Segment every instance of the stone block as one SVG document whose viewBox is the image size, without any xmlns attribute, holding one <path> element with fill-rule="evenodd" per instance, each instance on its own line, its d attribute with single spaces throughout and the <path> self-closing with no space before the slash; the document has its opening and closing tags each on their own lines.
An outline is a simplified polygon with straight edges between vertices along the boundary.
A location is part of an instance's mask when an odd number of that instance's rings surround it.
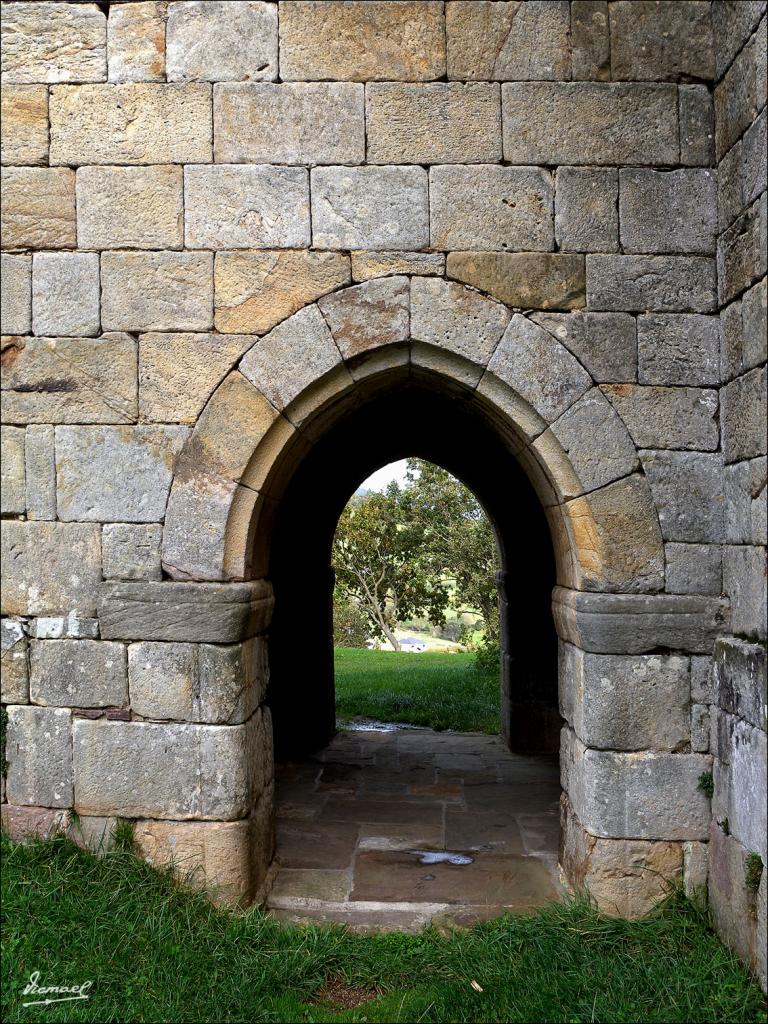
<svg viewBox="0 0 768 1024">
<path fill-rule="evenodd" d="M 766 234 L 768 230 L 768 215 L 766 211 L 766 195 L 764 192 L 728 229 L 719 236 L 717 250 L 718 290 L 721 303 L 725 304 L 766 273 Z"/>
<path fill-rule="evenodd" d="M 765 101 L 764 73 L 765 55 L 765 20 L 762 24 L 762 41 L 759 30 L 740 51 L 720 82 L 716 86 L 714 91 L 716 152 L 718 161 L 753 123 Z"/>
<path fill-rule="evenodd" d="M 723 383 L 736 376 L 742 371 L 743 361 L 743 332 L 741 300 L 735 300 L 720 311 L 720 370 Z"/>
<path fill-rule="evenodd" d="M 407 166 L 377 167 L 323 167 L 313 169 L 311 173 L 313 246 L 320 249 L 353 248 L 405 249 L 426 247 L 429 243 L 428 184 L 427 172 L 423 168 Z"/>
<path fill-rule="evenodd" d="M 533 313 L 530 318 L 561 341 L 581 362 L 597 383 L 637 381 L 637 335 L 635 318 L 628 314 L 614 313 L 585 313 L 577 312 L 568 314 L 558 313 Z"/>
<path fill-rule="evenodd" d="M 215 160 L 220 163 L 343 164 L 362 163 L 365 159 L 364 85 L 337 82 L 276 84 L 235 82 L 216 86 L 214 90 L 214 144 Z"/>
<path fill-rule="evenodd" d="M 691 659 L 691 701 L 707 705 L 712 703 L 714 699 L 713 690 L 712 674 L 713 661 L 710 656 L 694 655 Z"/>
<path fill-rule="evenodd" d="M 764 731 L 768 722 L 768 667 L 765 645 L 752 643 L 733 637 L 728 637 L 717 640 L 712 671 L 712 682 L 714 689 L 711 701 L 724 711 Z"/>
<path fill-rule="evenodd" d="M 768 319 L 767 314 L 768 278 L 764 278 L 744 293 L 741 303 L 741 312 L 743 328 L 743 338 L 742 361 L 744 369 L 750 369 L 766 361 L 768 354 Z"/>
<path fill-rule="evenodd" d="M 38 2 L 34 3 L 10 4 L 3 10 L 3 52 L 1 65 L 4 82 L 39 82 L 44 83 L 67 82 L 100 82 L 106 79 L 106 15 L 93 3 L 77 3 Z"/>
<path fill-rule="evenodd" d="M 278 251 L 267 252 L 217 252 L 215 260 L 215 323 L 217 331 L 227 333 L 245 332 L 263 334 L 307 304 L 325 294 L 350 283 L 350 262 L 347 254 L 304 251 Z"/>
<path fill-rule="evenodd" d="M 723 157 L 718 166 L 718 194 L 719 228 L 723 231 L 743 212 L 744 204 L 742 182 L 742 156 L 741 143 L 739 142 Z"/>
<path fill-rule="evenodd" d="M 76 185 L 78 224 L 79 246 L 94 249 L 142 248 L 147 249 L 169 249 L 183 247 L 183 171 L 179 166 L 162 165 L 141 167 L 82 167 L 77 170 Z"/>
<path fill-rule="evenodd" d="M 31 329 L 31 257 L 26 255 L 13 255 L 3 252 L 0 256 L 0 321 L 2 334 L 17 335 L 29 333 Z"/>
<path fill-rule="evenodd" d="M 765 914 L 764 902 L 757 911 L 756 903 L 765 898 L 767 871 L 763 871 L 761 890 L 756 897 L 746 888 L 746 857 L 748 852 L 734 836 L 725 834 L 716 821 L 711 824 L 709 848 L 709 902 L 718 934 L 726 945 L 761 974 L 762 986 L 766 987 L 765 957 L 764 926 L 760 927 Z M 733 5 L 748 7 L 747 2 Z"/>
<path fill-rule="evenodd" d="M 67 831 L 68 837 L 79 847 L 96 855 L 102 855 L 115 846 L 115 834 L 120 820 L 115 817 L 91 816 L 78 816 L 70 824 Z"/>
<path fill-rule="evenodd" d="M 643 450 L 641 460 L 652 491 L 664 540 L 688 543 L 722 543 L 724 536 L 724 486 L 722 454 L 673 451 L 655 451 Z"/>
<path fill-rule="evenodd" d="M 603 391 L 627 426 L 637 446 L 641 448 L 669 449 L 703 451 L 716 451 L 719 444 L 718 406 L 718 392 L 714 390 L 694 388 L 638 386 L 630 384 L 604 385 Z"/>
<path fill-rule="evenodd" d="M 0 621 L 0 642 L 1 664 L 0 681 L 2 704 L 28 704 L 29 697 L 28 641 L 21 622 L 17 619 L 5 618 Z"/>
<path fill-rule="evenodd" d="M 583 307 L 585 303 L 585 268 L 583 256 L 555 253 L 514 253 L 450 252 L 447 259 L 447 275 L 486 292 L 508 305 L 523 309 L 555 309 L 566 310 Z"/>
<path fill-rule="evenodd" d="M 2 484 L 0 491 L 0 505 L 3 515 L 23 515 L 26 510 L 25 461 L 25 432 L 23 428 L 3 425 L 0 429 L 0 446 L 2 450 L 2 457 L 0 461 L 0 473 Z"/>
<path fill-rule="evenodd" d="M 397 80 L 416 81 L 436 79 L 446 72 L 443 4 L 432 0 L 408 0 L 394 4 L 380 0 L 345 3 L 334 0 L 295 2 L 288 1 L 280 7 L 280 74 L 283 81 L 327 79 L 344 81 Z"/>
<path fill-rule="evenodd" d="M 716 545 L 669 543 L 665 545 L 666 563 L 666 588 L 668 592 L 682 594 L 706 594 L 719 595 L 722 590 L 722 574 L 721 549 Z"/>
<path fill-rule="evenodd" d="M 725 546 L 723 550 L 723 590 L 731 599 L 733 632 L 750 638 L 765 639 L 768 620 L 768 613 L 766 589 L 766 579 L 768 575 L 768 566 L 766 562 L 766 549 L 762 546 Z"/>
<path fill-rule="evenodd" d="M 139 408 L 142 421 L 194 423 L 216 387 L 243 354 L 256 340 L 250 335 L 224 335 L 205 333 L 163 333 L 142 334 L 139 344 Z"/>
<path fill-rule="evenodd" d="M 275 80 L 278 72 L 278 14 L 276 5 L 255 0 L 203 0 L 169 4 L 166 34 L 167 51 L 166 59 L 168 81 L 208 81 Z"/>
<path fill-rule="evenodd" d="M 590 310 L 606 311 L 644 312 L 649 310 L 659 312 L 689 312 L 704 313 L 714 311 L 716 304 L 716 278 L 715 261 L 710 258 L 697 256 L 631 255 L 595 255 L 586 256 L 587 284 L 587 304 Z M 700 380 L 695 383 L 710 383 Z"/>
<path fill-rule="evenodd" d="M 197 666 L 198 645 L 190 643 L 171 643 L 141 642 L 128 645 L 128 666 L 131 708 L 134 713 L 148 719 L 193 721 L 193 703 L 198 689 Z"/>
<path fill-rule="evenodd" d="M 88 427 L 66 426 L 56 428 L 57 506 L 59 519 L 66 521 L 95 522 L 154 522 L 163 520 L 175 463 L 189 431 L 182 426 L 98 426 Z"/>
<path fill-rule="evenodd" d="M 691 899 L 706 893 L 708 872 L 708 843 L 691 841 L 682 843 L 684 864 L 683 870 L 684 886 L 684 891 L 687 897 Z"/>
<path fill-rule="evenodd" d="M 249 350 L 240 363 L 240 372 L 279 410 L 284 409 L 304 390 L 341 362 L 341 357 L 326 323 L 317 306 L 313 305 L 304 308 L 271 331 Z M 301 366 L 296 365 L 296 354 L 299 350 L 303 356 Z"/>
<path fill-rule="evenodd" d="M 105 579 L 122 580 L 160 580 L 162 576 L 160 563 L 161 557 L 162 525 L 156 524 L 143 525 L 123 523 L 105 524 L 102 531 L 102 548 L 103 574 Z"/>
<path fill-rule="evenodd" d="M 107 27 L 107 56 L 109 81 L 116 83 L 150 81 L 164 81 L 166 66 L 166 20 L 168 4 L 162 0 L 158 2 L 142 0 L 132 3 L 116 4 L 111 7 Z"/>
<path fill-rule="evenodd" d="M 613 165 L 625 163 L 648 165 L 676 163 L 679 158 L 677 90 L 673 85 L 588 82 L 515 82 L 502 85 L 502 107 L 504 159 L 515 164 L 542 164 L 551 165 L 576 164 Z"/>
<path fill-rule="evenodd" d="M 7 793 L 9 803 L 54 808 L 66 808 L 72 806 L 73 794 L 72 763 L 72 716 L 69 709 L 27 706 L 9 706 L 6 757 L 8 762 Z"/>
<path fill-rule="evenodd" d="M 3 373 L 2 388 L 4 421 L 14 423 L 65 423 L 132 422 L 137 416 L 136 362 L 136 342 L 126 334 L 107 334 L 99 338 L 16 338 L 3 354 Z"/>
<path fill-rule="evenodd" d="M 266 247 L 289 248 L 310 245 L 309 183 L 307 169 L 264 165 L 245 166 L 233 165 L 199 166 L 185 167 L 185 240 L 188 247 L 245 249 Z"/>
<path fill-rule="evenodd" d="M 449 79 L 518 81 L 525 80 L 561 80 L 570 78 L 570 11 L 568 3 L 557 0 L 534 0 L 525 4 L 457 1 L 446 5 L 447 70 Z"/>
<path fill-rule="evenodd" d="M 45 85 L 12 85 L 4 82 L 0 103 L 0 160 L 3 164 L 26 165 L 40 165 L 47 163 L 48 153 L 48 92 Z"/>
<path fill-rule="evenodd" d="M 101 259 L 102 293 L 102 322 L 104 329 L 133 331 L 174 330 L 207 331 L 213 326 L 213 254 L 205 252 L 104 252 Z"/>
<path fill-rule="evenodd" d="M 5 521 L 2 526 L 2 555 L 5 566 L 13 566 L 13 571 L 7 574 L 2 592 L 2 612 L 11 615 L 41 615 L 67 613 L 73 609 L 88 616 L 95 613 L 96 591 L 101 579 L 100 531 L 98 526 L 84 523 L 18 522 Z"/>
<path fill-rule="evenodd" d="M 5 167 L 0 174 L 1 185 L 0 206 L 0 227 L 5 248 L 58 249 L 75 248 L 76 241 L 74 172 L 67 168 L 29 167 Z"/>
<path fill-rule="evenodd" d="M 608 80 L 610 76 L 610 44 L 608 22 L 608 7 L 607 0 L 574 0 L 571 4 L 571 27 L 572 75 L 574 80 Z"/>
<path fill-rule="evenodd" d="M 126 662 L 126 649 L 123 644 L 98 640 L 33 640 L 30 645 L 30 698 L 35 705 L 84 708 L 117 707 L 128 705 L 128 692 Z"/>
<path fill-rule="evenodd" d="M 646 750 L 679 750 L 690 741 L 690 677 L 689 658 L 677 655 L 609 655 L 586 653 L 568 643 L 560 643 L 560 710 L 582 742 L 592 748 L 629 751 Z"/>
<path fill-rule="evenodd" d="M 625 253 L 714 253 L 718 225 L 717 186 L 716 175 L 708 169 L 682 169 L 659 171 L 648 169 L 623 168 L 619 171 L 620 183 L 619 216 L 622 247 Z"/>
<path fill-rule="evenodd" d="M 318 306 L 344 359 L 353 360 L 376 348 L 407 341 L 410 333 L 410 290 L 408 278 L 402 277 L 390 277 L 353 286 L 320 299 Z"/>
<path fill-rule="evenodd" d="M 72 165 L 175 164 L 211 161 L 212 154 L 211 86 L 203 83 L 131 83 L 94 86 L 59 86 L 52 89 L 49 102 L 51 163 Z"/>
<path fill-rule="evenodd" d="M 96 336 L 100 331 L 100 295 L 99 258 L 96 253 L 79 253 L 36 253 L 33 258 L 32 275 L 32 330 L 36 335 L 83 336 Z"/>
<path fill-rule="evenodd" d="M 577 816 L 591 835 L 607 838 L 661 840 L 703 840 L 707 838 L 711 813 L 708 799 L 698 787 L 699 776 L 711 768 L 711 757 L 698 753 L 651 752 L 617 753 L 586 748 L 570 729 L 563 728 L 561 743 L 561 771 L 562 783 Z"/>
<path fill-rule="evenodd" d="M 637 320 L 638 340 L 638 367 L 640 384 L 656 385 L 715 385 L 719 383 L 719 325 L 717 317 L 696 314 L 664 315 L 640 315 Z"/>
<path fill-rule="evenodd" d="M 742 153 L 742 179 L 743 195 L 745 204 L 751 204 L 767 187 L 766 156 L 766 127 L 768 118 L 765 107 L 760 115 L 743 136 Z"/>
<path fill-rule="evenodd" d="M 14 805 L 3 803 L 1 808 L 2 816 L 2 830 L 15 842 L 20 842 L 34 838 L 47 839 L 64 832 L 68 829 L 70 822 L 69 812 L 39 807 Z"/>
<path fill-rule="evenodd" d="M 29 634 L 34 638 L 43 640 L 54 639 L 96 639 L 99 635 L 98 620 L 95 618 L 83 616 L 73 610 L 65 616 L 41 616 L 31 621 L 28 628 Z"/>
<path fill-rule="evenodd" d="M 712 95 L 706 85 L 693 84 L 679 86 L 680 156 L 680 162 L 686 165 L 711 167 L 714 162 L 714 112 Z"/>
<path fill-rule="evenodd" d="M 246 583 L 187 583 L 178 582 L 106 583 L 101 586 L 99 596 L 99 614 L 102 636 L 111 639 L 208 642 L 215 643 L 234 643 L 262 632 L 269 626 L 273 604 L 271 587 L 265 579 Z"/>
<path fill-rule="evenodd" d="M 715 732 L 717 743 L 714 779 L 713 816 L 716 821 L 727 820 L 729 833 L 748 850 L 758 852 L 765 863 L 767 859 L 766 826 L 766 776 L 765 767 L 768 757 L 765 732 L 729 714 L 718 712 Z"/>
<path fill-rule="evenodd" d="M 618 250 L 618 172 L 615 168 L 604 169 L 573 167 L 559 167 L 556 174 L 555 233 L 559 248 L 568 251 L 614 252 Z"/>
<path fill-rule="evenodd" d="M 487 364 L 510 321 L 510 314 L 504 307 L 463 286 L 440 279 L 421 278 L 411 281 L 411 335 L 414 340 L 422 341 L 457 354 L 483 366 Z"/>
<path fill-rule="evenodd" d="M 351 252 L 351 265 L 352 281 L 359 282 L 373 278 L 391 275 L 406 274 L 414 276 L 443 276 L 445 272 L 445 255 L 440 253 L 380 252 L 363 250 Z"/>
<path fill-rule="evenodd" d="M 716 67 L 716 77 L 720 79 L 736 55 L 750 36 L 766 9 L 765 0 L 717 0 L 712 6 L 712 17 L 715 45 Z"/>
<path fill-rule="evenodd" d="M 443 165 L 430 169 L 430 235 L 432 247 L 447 250 L 552 250 L 554 246 L 552 211 L 553 205 L 553 187 L 551 174 L 543 169 L 495 166 L 491 165 L 480 167 Z"/>
<path fill-rule="evenodd" d="M 708 753 L 710 748 L 710 710 L 707 705 L 691 704 L 690 740 L 691 750 L 695 752 Z"/>
<path fill-rule="evenodd" d="M 726 464 L 752 458 L 766 454 L 766 439 L 765 426 L 768 415 L 768 404 L 766 370 L 764 365 L 761 369 L 754 369 L 730 382 L 721 391 L 721 419 L 723 450 Z"/>
<path fill-rule="evenodd" d="M 704 0 L 691 0 L 684 4 L 666 0 L 652 4 L 637 3 L 632 0 L 619 0 L 611 4 L 610 28 L 611 36 L 611 66 L 613 80 L 648 81 L 676 80 L 683 78 L 713 79 L 715 69 L 714 45 L 709 4 Z"/>
<path fill-rule="evenodd" d="M 264 725 L 260 711 L 246 724 L 237 726 L 76 720 L 73 731 L 73 753 L 76 811 L 84 814 L 153 817 L 235 819 L 247 816 L 258 792 L 269 779 L 255 779 L 251 762 L 263 737 Z"/>
<path fill-rule="evenodd" d="M 421 84 L 388 82 L 366 86 L 366 159 L 373 164 L 490 163 L 502 159 L 500 94 L 498 85 L 491 83 L 443 83 Z"/>
</svg>

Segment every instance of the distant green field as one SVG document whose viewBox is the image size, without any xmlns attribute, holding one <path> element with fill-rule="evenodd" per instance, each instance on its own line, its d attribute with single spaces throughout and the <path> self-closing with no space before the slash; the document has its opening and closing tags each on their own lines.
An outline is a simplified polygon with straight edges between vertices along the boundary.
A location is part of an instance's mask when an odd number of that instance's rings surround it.
<svg viewBox="0 0 768 1024">
<path fill-rule="evenodd" d="M 492 734 L 499 733 L 499 678 L 497 672 L 484 672 L 476 668 L 473 655 L 460 653 L 409 653 L 335 648 L 336 707 L 338 717 L 343 720 L 360 717 L 432 727 L 439 730 L 480 731 Z"/>
</svg>

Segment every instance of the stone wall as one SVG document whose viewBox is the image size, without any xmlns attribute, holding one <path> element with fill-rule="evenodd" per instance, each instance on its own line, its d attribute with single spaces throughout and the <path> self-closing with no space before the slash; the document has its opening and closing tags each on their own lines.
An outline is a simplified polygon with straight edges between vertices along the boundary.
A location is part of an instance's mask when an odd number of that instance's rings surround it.
<svg viewBox="0 0 768 1024">
<path fill-rule="evenodd" d="M 15 834 L 59 826 L 71 807 L 96 833 L 110 817 L 133 818 L 139 847 L 152 859 L 182 858 L 230 898 L 251 899 L 271 859 L 271 730 L 265 705 L 269 537 L 292 466 L 345 411 L 385 387 L 430 387 L 483 414 L 531 477 L 549 521 L 559 567 L 553 614 L 561 641 L 565 871 L 609 912 L 635 915 L 650 907 L 669 878 L 704 884 L 711 812 L 698 780 L 712 768 L 709 737 L 760 726 L 723 694 L 735 685 L 724 645 L 716 701 L 708 668 L 717 636 L 759 637 L 765 467 L 760 382 L 763 374 L 765 185 L 759 181 L 764 114 L 764 3 L 634 2 L 197 2 L 8 3 L 3 8 L 3 658 L 9 727 L 6 821 Z M 716 744 L 716 801 L 726 758 Z"/>
</svg>

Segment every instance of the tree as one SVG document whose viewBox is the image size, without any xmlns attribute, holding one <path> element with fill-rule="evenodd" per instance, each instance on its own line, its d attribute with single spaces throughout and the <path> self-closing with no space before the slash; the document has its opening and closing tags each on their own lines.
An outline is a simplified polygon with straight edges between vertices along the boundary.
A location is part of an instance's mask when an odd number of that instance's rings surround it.
<svg viewBox="0 0 768 1024">
<path fill-rule="evenodd" d="M 368 617 L 357 602 L 344 597 L 337 592 L 334 596 L 333 608 L 334 640 L 335 645 L 348 648 L 365 648 L 370 634 L 370 626 Z"/>
</svg>

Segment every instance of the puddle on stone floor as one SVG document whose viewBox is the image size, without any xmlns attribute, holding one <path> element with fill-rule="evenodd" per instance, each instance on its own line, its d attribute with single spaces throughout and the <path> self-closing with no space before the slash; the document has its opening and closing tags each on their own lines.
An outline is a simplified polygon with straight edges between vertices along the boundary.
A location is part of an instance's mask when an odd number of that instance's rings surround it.
<svg viewBox="0 0 768 1024">
<path fill-rule="evenodd" d="M 467 865 L 473 863 L 474 858 L 465 854 L 447 851 L 430 851 L 410 850 L 409 852 L 418 857 L 421 864 L 428 864 L 447 863 L 455 865 Z"/>
</svg>

